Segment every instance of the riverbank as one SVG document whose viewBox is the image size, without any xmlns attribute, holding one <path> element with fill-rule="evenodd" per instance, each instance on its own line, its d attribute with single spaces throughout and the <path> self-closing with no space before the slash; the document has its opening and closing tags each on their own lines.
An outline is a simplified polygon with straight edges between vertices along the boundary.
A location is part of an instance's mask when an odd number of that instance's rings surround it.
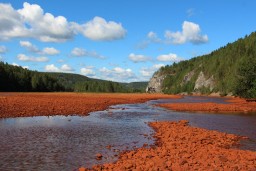
<svg viewBox="0 0 256 171">
<path fill-rule="evenodd" d="M 233 113 L 237 112 L 242 113 L 256 112 L 256 102 L 248 102 L 244 99 L 238 98 L 229 98 L 228 97 L 227 102 L 231 102 L 229 104 L 225 104 L 209 103 L 185 103 L 165 104 L 159 104 L 158 106 L 173 110 L 178 111 L 198 112 L 207 112 L 222 113 L 220 112 L 227 113 Z"/>
<path fill-rule="evenodd" d="M 150 100 L 164 98 L 180 98 L 181 96 L 158 94 L 141 94 L 109 93 L 0 93 L 0 118 L 18 117 L 39 116 L 67 115 L 81 115 L 85 116 L 89 113 L 95 111 L 99 111 L 107 109 L 109 106 L 119 104 L 142 103 Z"/>
<path fill-rule="evenodd" d="M 93 166 L 92 169 L 80 168 L 79 171 L 96 170 L 256 170 L 256 152 L 241 150 L 235 148 L 243 137 L 235 136 L 237 135 L 223 133 L 189 126 L 187 121 L 180 121 L 178 122 L 153 122 L 149 124 L 156 132 L 154 136 L 157 140 L 155 146 L 150 148 L 140 148 L 136 150 L 123 153 L 117 162 Z"/>
</svg>

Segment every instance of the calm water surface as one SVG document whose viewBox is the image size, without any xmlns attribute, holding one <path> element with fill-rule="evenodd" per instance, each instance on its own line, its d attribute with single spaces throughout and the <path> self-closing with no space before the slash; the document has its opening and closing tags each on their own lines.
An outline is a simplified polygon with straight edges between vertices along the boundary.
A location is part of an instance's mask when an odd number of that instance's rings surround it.
<svg viewBox="0 0 256 171">
<path fill-rule="evenodd" d="M 195 97 L 188 96 L 181 99 L 173 99 L 155 100 L 140 104 L 116 105 L 111 107 L 105 111 L 94 112 L 85 117 L 77 116 L 29 117 L 17 118 L 0 119 L 0 171 L 11 170 L 75 170 L 80 166 L 90 167 L 94 164 L 116 161 L 116 156 L 120 151 L 129 150 L 140 147 L 146 144 L 152 145 L 154 141 L 149 135 L 153 134 L 153 130 L 147 126 L 147 122 L 153 121 L 168 120 L 176 121 L 185 119 L 189 121 L 192 126 L 200 127 L 244 136 L 248 136 L 250 140 L 243 141 L 240 148 L 252 150 L 256 151 L 256 113 L 244 114 L 214 114 L 194 113 L 176 112 L 153 106 L 155 104 L 163 103 L 196 102 L 207 102 L 226 103 L 223 98 Z M 103 159 L 98 161 L 94 158 L 97 153 L 105 154 Z M 111 149 L 106 148 L 107 145 L 112 145 Z"/>
</svg>

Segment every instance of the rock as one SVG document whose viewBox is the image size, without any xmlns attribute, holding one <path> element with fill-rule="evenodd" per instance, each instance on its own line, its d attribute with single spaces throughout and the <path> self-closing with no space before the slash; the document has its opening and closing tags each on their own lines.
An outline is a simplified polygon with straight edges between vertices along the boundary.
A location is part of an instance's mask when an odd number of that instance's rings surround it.
<svg viewBox="0 0 256 171">
<path fill-rule="evenodd" d="M 98 153 L 97 152 L 96 157 L 97 160 L 101 160 L 103 156 L 102 154 Z"/>
<path fill-rule="evenodd" d="M 187 73 L 184 77 L 181 83 L 181 86 L 187 83 L 191 80 L 195 73 L 194 71 L 191 71 Z"/>
<path fill-rule="evenodd" d="M 146 90 L 147 93 L 161 93 L 162 91 L 162 85 L 163 81 L 166 76 L 167 75 L 161 75 L 161 72 L 156 72 L 152 77 L 149 82 L 147 87 Z"/>
<path fill-rule="evenodd" d="M 197 80 L 196 80 L 194 89 L 195 91 L 199 89 L 204 87 L 206 88 L 210 88 L 210 90 L 211 92 L 214 88 L 214 79 L 213 75 L 209 78 L 207 80 L 203 72 L 201 71 L 198 76 Z"/>
</svg>

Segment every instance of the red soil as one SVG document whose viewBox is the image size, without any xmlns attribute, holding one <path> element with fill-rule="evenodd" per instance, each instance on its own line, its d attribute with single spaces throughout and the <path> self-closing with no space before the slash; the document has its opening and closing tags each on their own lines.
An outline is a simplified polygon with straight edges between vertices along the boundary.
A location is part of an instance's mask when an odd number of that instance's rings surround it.
<svg viewBox="0 0 256 171">
<path fill-rule="evenodd" d="M 181 111 L 192 111 L 215 112 L 255 112 L 256 110 L 256 102 L 246 102 L 246 100 L 238 98 L 233 98 L 229 100 L 226 101 L 231 102 L 230 104 L 226 104 L 208 103 L 184 103 L 166 104 L 159 104 L 159 106 L 167 108 L 172 110 Z"/>
<path fill-rule="evenodd" d="M 159 94 L 124 94 L 118 93 L 114 94 L 106 93 L 97 93 L 99 94 L 91 93 L 0 93 L 0 118 L 14 117 L 35 116 L 65 115 L 88 115 L 89 112 L 97 111 L 106 109 L 111 105 L 119 104 L 138 103 L 147 101 L 152 99 L 167 98 L 178 98 L 181 96 L 175 96 Z"/>
<path fill-rule="evenodd" d="M 149 125 L 156 130 L 155 136 L 157 139 L 157 143 L 155 147 L 149 148 L 142 148 L 121 154 L 119 160 L 115 163 L 111 163 L 93 166 L 92 169 L 80 168 L 79 171 L 92 170 L 114 170 L 118 171 L 123 170 L 186 170 L 256 170 L 256 152 L 235 149 L 234 147 L 242 137 L 240 137 L 230 134 L 223 133 L 215 131 L 211 131 L 199 128 L 191 127 L 187 125 L 188 121 L 182 121 L 178 122 L 154 122 Z"/>
</svg>

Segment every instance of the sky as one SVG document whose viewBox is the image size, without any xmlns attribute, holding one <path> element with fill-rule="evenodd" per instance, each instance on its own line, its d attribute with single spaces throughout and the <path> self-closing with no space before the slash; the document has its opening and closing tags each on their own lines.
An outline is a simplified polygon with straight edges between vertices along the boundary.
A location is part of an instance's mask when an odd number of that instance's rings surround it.
<svg viewBox="0 0 256 171">
<path fill-rule="evenodd" d="M 160 67 L 184 60 L 188 60 L 194 57 L 206 54 L 236 40 L 256 31 L 256 0 L 217 0 L 213 1 L 197 0 L 131 0 L 127 1 L 113 0 L 74 0 L 70 1 L 34 0 L 0 0 L 0 60 L 11 64 L 42 72 L 56 72 L 75 73 L 94 78 L 122 82 L 148 81 Z"/>
</svg>

